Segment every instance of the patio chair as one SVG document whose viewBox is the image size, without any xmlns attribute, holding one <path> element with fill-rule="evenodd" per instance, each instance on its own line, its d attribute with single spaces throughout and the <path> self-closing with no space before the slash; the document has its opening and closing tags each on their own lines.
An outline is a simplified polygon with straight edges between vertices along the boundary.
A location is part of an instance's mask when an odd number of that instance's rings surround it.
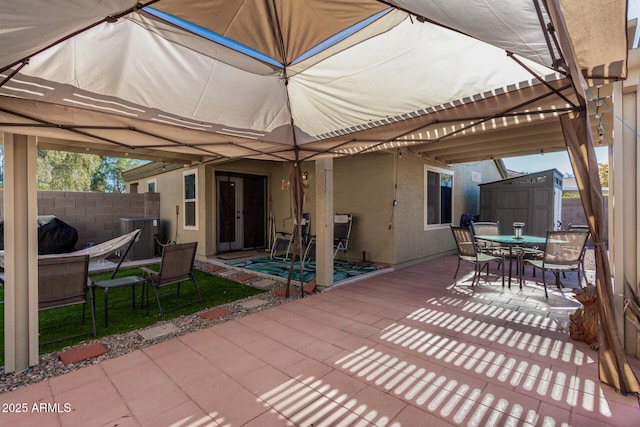
<svg viewBox="0 0 640 427">
<path fill-rule="evenodd" d="M 59 256 L 51 257 L 40 257 L 38 261 L 38 310 L 40 311 L 82 304 L 82 319 L 80 323 L 84 324 L 86 307 L 88 301 L 91 311 L 93 336 L 96 336 L 96 330 L 95 313 L 93 301 L 93 290 L 88 284 L 88 275 L 89 257 L 85 255 L 63 257 Z M 60 338 L 56 341 L 85 335 L 89 332 Z M 70 323 L 66 323 L 58 326 L 64 326 Z"/>
<path fill-rule="evenodd" d="M 555 272 L 557 288 L 561 287 L 559 276 L 560 272 L 572 271 L 576 271 L 578 276 L 578 284 L 582 288 L 580 271 L 581 272 L 585 248 L 589 233 L 583 230 L 555 231 L 549 230 L 547 235 L 544 253 L 542 259 L 526 259 L 524 262 L 532 265 L 542 270 L 543 283 L 546 297 L 548 298 L 545 271 L 548 270 Z"/>
<path fill-rule="evenodd" d="M 456 279 L 462 261 L 474 264 L 474 276 L 471 285 L 472 287 L 475 283 L 477 279 L 479 284 L 480 276 L 482 269 L 486 267 L 488 278 L 489 270 L 488 266 L 490 262 L 495 261 L 502 262 L 502 285 L 504 288 L 504 260 L 499 256 L 495 256 L 488 253 L 482 252 L 477 249 L 472 232 L 468 228 L 451 226 L 451 228 L 458 251 L 458 262 L 456 270 L 454 274 L 454 279 Z"/>
<path fill-rule="evenodd" d="M 471 222 L 471 231 L 474 237 L 479 235 L 500 236 L 500 222 Z M 477 240 L 476 241 L 477 248 L 481 251 L 496 255 L 504 255 L 504 250 L 508 254 L 508 248 L 503 246 L 496 242 Z"/>
<path fill-rule="evenodd" d="M 586 281 L 586 277 L 584 265 L 584 259 L 586 251 L 588 246 L 592 244 L 591 236 L 590 231 L 588 225 L 576 224 L 571 224 L 571 222 L 568 226 L 568 230 L 576 231 L 574 230 L 582 231 L 588 233 L 588 235 L 583 251 L 581 263 L 581 270 L 583 275 Z"/>
<path fill-rule="evenodd" d="M 188 243 L 165 246 L 163 250 L 162 258 L 159 272 L 154 271 L 145 267 L 141 267 L 147 279 L 143 291 L 143 300 L 146 291 L 147 305 L 147 311 L 149 306 L 149 293 L 148 286 L 153 289 L 160 314 L 164 318 L 164 311 L 161 304 L 158 292 L 160 288 L 170 285 L 177 284 L 177 297 L 179 297 L 181 283 L 188 281 L 192 281 L 196 291 L 199 302 L 203 302 L 193 271 L 194 260 L 197 246 L 197 242 Z"/>
<path fill-rule="evenodd" d="M 476 239 L 475 236 L 481 235 L 496 236 L 500 235 L 500 224 L 497 220 L 496 222 L 471 222 L 471 230 L 475 240 L 477 248 L 480 251 L 500 258 L 498 266 L 499 268 L 501 262 L 510 257 L 510 272 L 511 270 L 511 261 L 514 257 L 517 261 L 517 249 L 515 255 L 513 249 L 501 245 L 500 243 Z"/>
<path fill-rule="evenodd" d="M 333 245 L 334 251 L 333 255 L 334 259 L 339 251 L 344 251 L 348 263 L 351 263 L 347 253 L 352 226 L 353 218 L 352 214 L 334 214 L 334 243 Z M 307 265 L 316 259 L 316 236 L 312 236 L 309 241 L 306 247 L 303 259 L 303 265 Z"/>
<path fill-rule="evenodd" d="M 294 218 L 294 225 L 291 233 L 283 232 L 277 232 L 270 252 L 270 258 L 275 259 L 284 260 L 289 259 L 291 249 L 298 231 L 297 220 L 298 219 Z M 302 233 L 302 248 L 306 247 L 309 241 L 310 229 L 310 213 L 302 213 L 302 219 L 301 223 Z"/>
<path fill-rule="evenodd" d="M 343 251 L 348 263 L 350 263 L 350 260 L 348 256 L 348 248 L 352 226 L 353 218 L 352 214 L 349 213 L 343 214 L 338 213 L 334 215 L 334 260 L 339 251 Z"/>
</svg>

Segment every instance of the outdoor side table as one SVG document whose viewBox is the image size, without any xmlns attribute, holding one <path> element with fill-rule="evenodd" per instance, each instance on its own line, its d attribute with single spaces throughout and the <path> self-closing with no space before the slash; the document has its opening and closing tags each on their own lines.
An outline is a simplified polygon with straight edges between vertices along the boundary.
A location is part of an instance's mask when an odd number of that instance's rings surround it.
<svg viewBox="0 0 640 427">
<path fill-rule="evenodd" d="M 94 281 L 92 285 L 98 288 L 104 289 L 104 305 L 105 327 L 108 327 L 108 293 L 109 289 L 122 287 L 131 286 L 132 290 L 132 308 L 135 308 L 135 288 L 137 284 L 143 284 L 147 280 L 143 277 L 139 276 L 125 276 L 123 277 L 104 280 Z M 93 303 L 95 306 L 95 298 Z"/>
</svg>

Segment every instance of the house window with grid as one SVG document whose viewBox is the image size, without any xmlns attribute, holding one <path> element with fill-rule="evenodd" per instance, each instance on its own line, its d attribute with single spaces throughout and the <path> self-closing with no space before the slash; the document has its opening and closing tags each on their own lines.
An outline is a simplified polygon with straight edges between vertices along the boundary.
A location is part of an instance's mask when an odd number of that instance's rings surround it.
<svg viewBox="0 0 640 427">
<path fill-rule="evenodd" d="M 184 207 L 183 211 L 184 225 L 184 229 L 197 229 L 197 171 L 188 171 L 183 173 L 183 181 Z"/>
<path fill-rule="evenodd" d="M 439 228 L 452 224 L 453 212 L 453 171 L 430 167 L 425 167 L 424 178 L 425 186 L 424 226 L 425 230 Z"/>
</svg>

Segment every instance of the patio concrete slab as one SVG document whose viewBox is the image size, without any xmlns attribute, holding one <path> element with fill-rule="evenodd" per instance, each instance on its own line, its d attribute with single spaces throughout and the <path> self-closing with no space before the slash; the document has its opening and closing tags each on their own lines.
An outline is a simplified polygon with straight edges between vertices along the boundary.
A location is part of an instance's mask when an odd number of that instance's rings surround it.
<svg viewBox="0 0 640 427">
<path fill-rule="evenodd" d="M 229 277 L 234 276 L 240 274 L 240 270 L 234 269 L 227 269 L 225 270 L 220 270 L 216 272 L 216 274 L 222 277 L 231 278 Z"/>
<path fill-rule="evenodd" d="M 148 341 L 152 340 L 168 335 L 177 333 L 179 331 L 178 327 L 171 323 L 167 323 L 155 326 L 142 330 L 138 332 L 144 339 Z"/>
<path fill-rule="evenodd" d="M 276 284 L 277 282 L 274 280 L 265 278 L 253 282 L 252 281 L 251 286 L 261 289 L 267 289 Z"/>
<path fill-rule="evenodd" d="M 68 402 L 74 411 L 46 418 L 36 413 L 11 414 L 11 425 L 117 425 L 340 426 L 563 425 L 637 426 L 640 413 L 636 396 L 622 396 L 598 380 L 597 352 L 569 337 L 567 317 L 578 305 L 569 289 L 550 288 L 547 300 L 541 285 L 528 275 L 523 289 L 502 287 L 497 275 L 471 288 L 471 270 L 464 270 L 457 283 L 452 280 L 456 257 L 445 257 L 323 292 L 191 333 L 33 385 L 0 395 L 0 402 Z M 632 366 L 640 373 L 640 360 L 631 357 Z M 567 278 L 566 286 L 575 286 L 575 279 Z"/>
</svg>

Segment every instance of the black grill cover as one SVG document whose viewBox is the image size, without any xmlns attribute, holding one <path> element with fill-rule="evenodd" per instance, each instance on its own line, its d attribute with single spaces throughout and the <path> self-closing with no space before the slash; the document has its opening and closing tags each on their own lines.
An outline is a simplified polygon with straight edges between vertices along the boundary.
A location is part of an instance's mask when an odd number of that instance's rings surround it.
<svg viewBox="0 0 640 427">
<path fill-rule="evenodd" d="M 43 222 L 39 221 L 38 234 L 38 251 L 39 255 L 50 254 L 65 253 L 74 251 L 78 238 L 78 234 L 76 229 L 70 225 L 55 217 L 50 217 L 47 222 Z M 0 250 L 4 250 L 4 221 L 0 221 Z"/>
</svg>

